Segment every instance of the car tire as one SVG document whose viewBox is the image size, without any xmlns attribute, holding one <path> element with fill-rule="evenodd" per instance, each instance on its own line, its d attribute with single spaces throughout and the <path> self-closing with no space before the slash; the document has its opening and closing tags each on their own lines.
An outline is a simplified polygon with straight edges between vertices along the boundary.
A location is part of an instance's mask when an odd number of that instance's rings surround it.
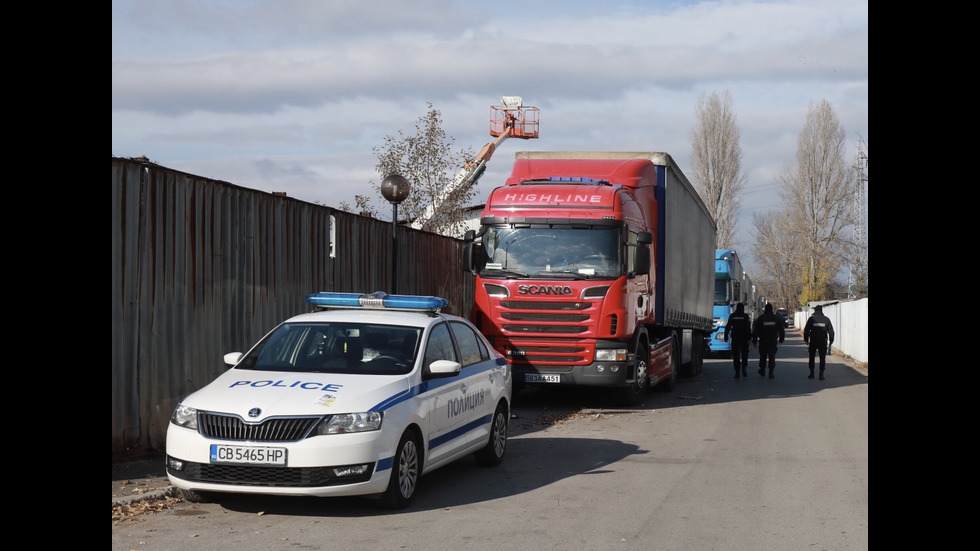
<svg viewBox="0 0 980 551">
<path fill-rule="evenodd" d="M 385 492 L 379 500 L 379 505 L 386 509 L 402 509 L 408 506 L 415 498 L 421 473 L 422 459 L 420 453 L 421 448 L 417 436 L 411 431 L 406 431 L 399 442 L 395 453 L 388 486 Z"/>
<path fill-rule="evenodd" d="M 490 428 L 490 432 L 488 441 L 485 447 L 474 453 L 475 457 L 478 464 L 485 467 L 489 467 L 497 465 L 502 461 L 506 450 L 508 431 L 508 411 L 505 403 L 500 403 L 493 416 Z"/>
<path fill-rule="evenodd" d="M 211 493 L 202 491 L 183 489 L 178 489 L 177 494 L 185 501 L 192 503 L 209 503 L 213 501 L 214 497 Z"/>
</svg>

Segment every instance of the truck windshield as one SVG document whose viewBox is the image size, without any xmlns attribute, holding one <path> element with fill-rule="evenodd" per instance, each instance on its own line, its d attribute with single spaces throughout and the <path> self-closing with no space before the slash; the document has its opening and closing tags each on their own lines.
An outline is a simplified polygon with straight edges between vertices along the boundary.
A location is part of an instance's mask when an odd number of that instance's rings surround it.
<svg viewBox="0 0 980 551">
<path fill-rule="evenodd" d="M 483 237 L 483 257 L 478 272 L 484 277 L 495 277 L 614 278 L 621 275 L 622 229 L 617 227 L 580 229 L 576 228 L 492 228 Z"/>
<path fill-rule="evenodd" d="M 729 293 L 730 287 L 730 280 L 727 278 L 723 279 L 715 279 L 714 302 L 715 305 L 727 305 L 734 301 L 733 300 Z"/>
</svg>

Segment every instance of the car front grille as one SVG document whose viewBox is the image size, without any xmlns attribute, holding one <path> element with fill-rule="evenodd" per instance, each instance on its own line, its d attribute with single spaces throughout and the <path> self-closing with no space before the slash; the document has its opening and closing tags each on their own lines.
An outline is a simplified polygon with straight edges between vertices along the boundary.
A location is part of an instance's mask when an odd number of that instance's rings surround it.
<svg viewBox="0 0 980 551">
<path fill-rule="evenodd" d="M 246 423 L 240 416 L 206 412 L 201 412 L 198 419 L 201 435 L 210 438 L 233 441 L 266 442 L 294 442 L 306 438 L 313 429 L 323 418 L 322 416 L 300 417 L 289 417 L 271 418 L 259 423 Z"/>
</svg>

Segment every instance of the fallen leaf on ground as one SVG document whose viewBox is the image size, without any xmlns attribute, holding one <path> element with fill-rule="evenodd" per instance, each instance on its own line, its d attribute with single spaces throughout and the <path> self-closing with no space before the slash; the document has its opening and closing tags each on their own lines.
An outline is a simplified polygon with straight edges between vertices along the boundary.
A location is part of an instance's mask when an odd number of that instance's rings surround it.
<svg viewBox="0 0 980 551">
<path fill-rule="evenodd" d="M 124 505 L 114 505 L 112 508 L 112 523 L 117 524 L 124 521 L 131 521 L 136 519 L 139 515 L 154 512 L 159 512 L 171 508 L 182 500 L 180 498 L 172 497 L 166 497 L 161 499 L 146 500 Z"/>
</svg>

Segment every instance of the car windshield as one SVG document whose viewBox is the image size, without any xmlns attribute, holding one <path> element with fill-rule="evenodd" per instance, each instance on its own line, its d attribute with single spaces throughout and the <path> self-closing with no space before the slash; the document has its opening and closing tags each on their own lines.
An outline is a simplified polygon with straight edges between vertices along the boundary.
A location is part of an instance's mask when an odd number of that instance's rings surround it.
<svg viewBox="0 0 980 551">
<path fill-rule="evenodd" d="M 388 375 L 409 373 L 414 366 L 421 329 L 412 327 L 351 323 L 286 323 L 281 325 L 252 349 L 237 365 L 237 369 L 273 371 L 346 373 Z"/>
</svg>

